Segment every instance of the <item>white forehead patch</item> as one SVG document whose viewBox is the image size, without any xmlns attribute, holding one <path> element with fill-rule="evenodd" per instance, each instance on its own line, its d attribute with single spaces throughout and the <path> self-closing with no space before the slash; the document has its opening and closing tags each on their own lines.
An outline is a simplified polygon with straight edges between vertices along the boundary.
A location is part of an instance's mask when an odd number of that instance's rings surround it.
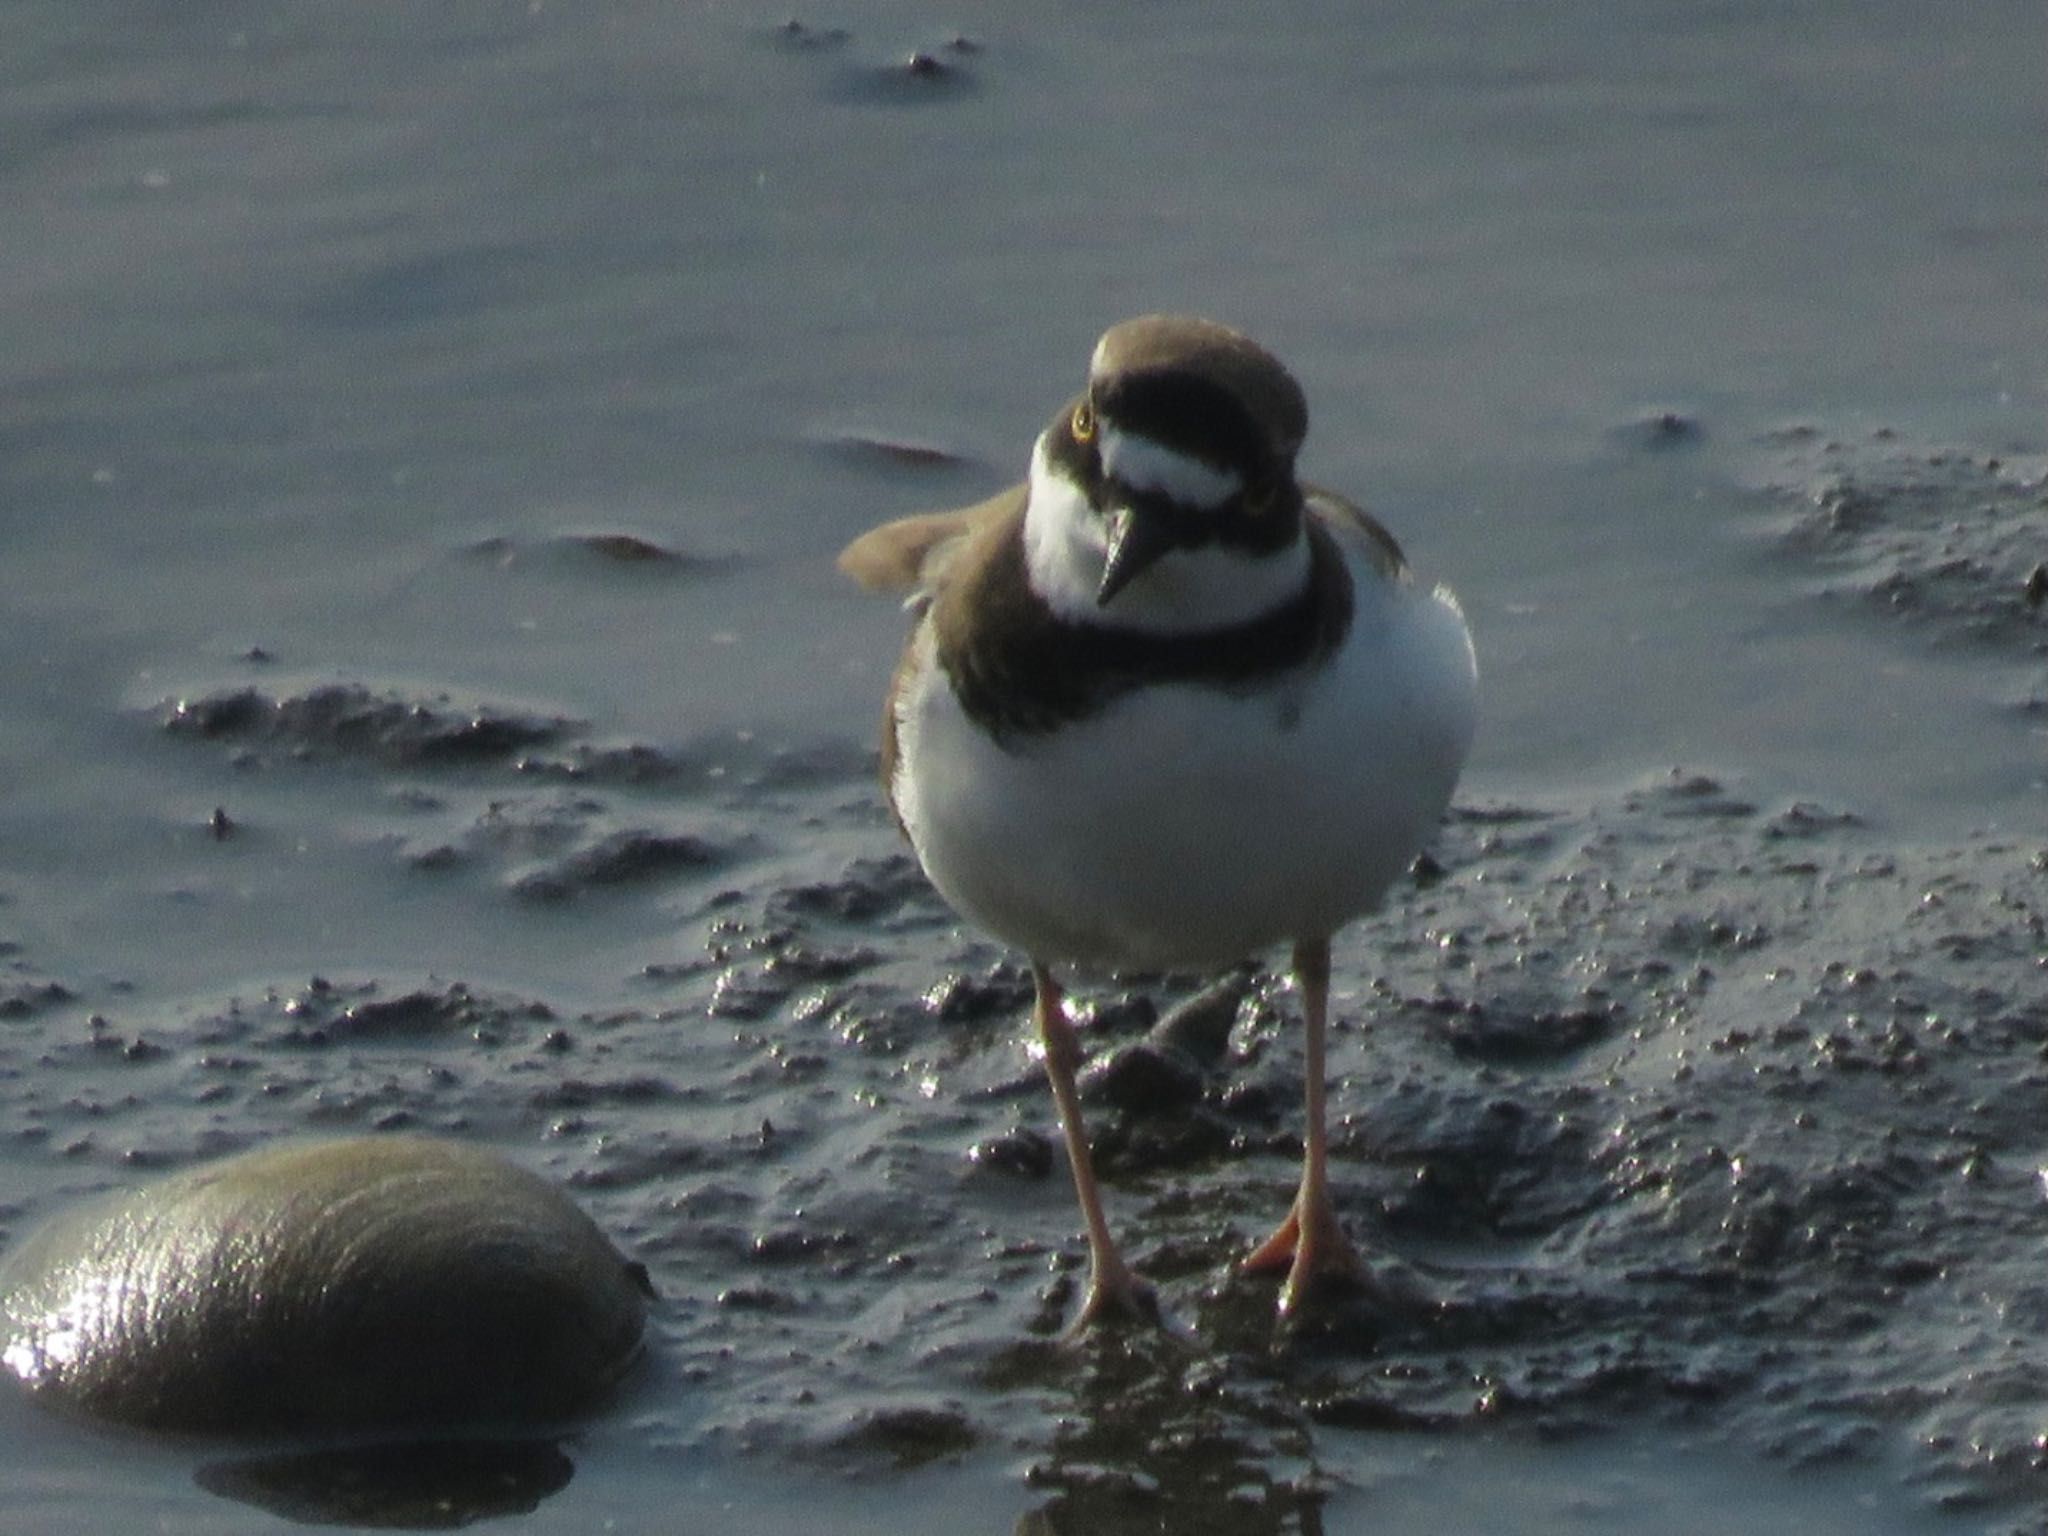
<svg viewBox="0 0 2048 1536">
<path fill-rule="evenodd" d="M 1186 507 L 1205 508 L 1220 507 L 1243 489 L 1243 479 L 1236 474 L 1220 470 L 1141 435 L 1120 431 L 1103 421 L 1100 428 L 1099 449 L 1104 475 L 1134 490 L 1162 493 Z"/>
<path fill-rule="evenodd" d="M 1310 576 L 1310 553 L 1305 537 L 1274 553 L 1257 555 L 1217 546 L 1171 551 L 1137 577 L 1105 608 L 1096 601 L 1106 558 L 1107 529 L 1078 486 L 1055 468 L 1042 437 L 1033 455 L 1024 531 L 1026 560 L 1031 586 L 1057 615 L 1073 621 L 1164 634 L 1195 632 L 1250 621 L 1299 596 Z M 1197 465 L 1214 479 L 1217 472 Z M 1169 455 L 1185 466 L 1185 456 Z"/>
</svg>

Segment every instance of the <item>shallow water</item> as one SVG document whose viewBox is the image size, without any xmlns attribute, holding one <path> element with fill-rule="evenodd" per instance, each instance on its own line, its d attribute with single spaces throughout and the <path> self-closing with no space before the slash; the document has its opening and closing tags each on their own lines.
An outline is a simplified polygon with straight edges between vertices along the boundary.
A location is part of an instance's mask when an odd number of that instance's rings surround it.
<svg viewBox="0 0 2048 1536">
<path fill-rule="evenodd" d="M 1756 1468 L 1712 1443 L 1681 1436 L 1573 1447 L 1567 1452 L 1494 1439 L 1419 1446 L 1405 1436 L 1357 1436 L 1348 1456 L 1357 1486 L 1322 1505 L 1323 1528 L 1473 1534 L 1498 1529 L 1510 1511 L 1514 1530 L 1540 1536 L 1678 1528 L 1704 1536 L 1846 1536 L 1877 1529 L 1905 1536 L 1934 1536 L 1952 1524 L 1892 1507 L 1861 1478 L 1827 1471 L 1797 1479 Z M 466 1529 L 562 1532 L 714 1529 L 736 1525 L 803 1536 L 924 1529 L 1037 1532 L 1067 1527 L 1031 1523 L 1032 1496 L 997 1458 L 859 1480 L 648 1455 L 601 1439 L 569 1448 L 579 1470 L 558 1494 L 525 1514 L 480 1521 Z M 189 1459 L 141 1446 L 46 1434 L 10 1404 L 0 1412 L 11 1442 L 37 1451 L 10 1492 L 9 1514 L 22 1528 L 57 1533 L 125 1528 L 177 1533 L 278 1530 L 275 1516 L 212 1496 L 184 1479 Z M 1128 1524 L 1101 1523 L 1102 1530 L 1158 1529 L 1140 1514 Z M 1256 1521 L 1233 1527 L 1226 1513 L 1211 1529 L 1271 1529 Z M 78 1497 L 81 1483 L 94 1489 L 90 1504 Z"/>
<path fill-rule="evenodd" d="M 1938 986 L 1967 1028 L 2002 1022 L 1970 989 L 2000 922 L 2039 898 L 2026 858 L 2048 824 L 2043 648 L 2028 620 L 1972 625 L 2024 585 L 2024 542 L 1942 554 L 1953 523 L 2038 516 L 2048 365 L 2036 6 L 1667 6 L 1623 22 L 1596 5 L 1066 11 L 869 6 L 784 20 L 738 7 L 68 5 L 17 4 L 0 73 L 0 172 L 12 217 L 0 253 L 0 942 L 0 1237 L 79 1192 L 298 1129 L 422 1128 L 479 1137 L 567 1180 L 672 1298 L 646 1380 L 573 1450 L 578 1475 L 534 1519 L 663 1527 L 686 1498 L 802 1529 L 816 1502 L 919 1530 L 1088 1506 L 1087 1376 L 1005 1355 L 1058 1300 L 1075 1224 L 1061 1179 L 989 1173 L 964 1152 L 1048 1117 L 1011 1041 L 1020 978 L 947 920 L 904 867 L 869 780 L 869 737 L 902 620 L 838 582 L 829 556 L 873 520 L 1001 486 L 1106 322 L 1151 307 L 1199 309 L 1251 329 L 1295 366 L 1315 412 L 1306 473 L 1369 501 L 1472 615 L 1487 693 L 1445 884 L 1347 944 L 1341 990 L 1416 1027 L 1343 1050 L 1350 1213 L 1452 1290 L 1465 1339 L 1338 1350 L 1338 1376 L 1399 1362 L 1457 1384 L 1394 1394 L 1395 1437 L 1312 1415 L 1294 1367 L 1252 1368 L 1246 1306 L 1210 1285 L 1286 1183 L 1285 1119 L 1168 1122 L 1169 1136 L 1106 1122 L 1120 1220 L 1249 1387 L 1210 1424 L 1265 1514 L 1200 1503 L 1248 1529 L 1371 1520 L 1397 1531 L 1505 1489 L 1543 1489 L 1530 1529 L 1626 1529 L 1644 1486 L 1694 1530 L 1751 1497 L 1745 1530 L 1853 1507 L 1859 1530 L 1913 1530 L 1938 1500 L 1997 1521 L 2045 1502 L 2024 1450 L 2034 1158 L 2024 1086 L 2026 927 L 1992 974 L 2015 1046 L 1934 1059 L 1935 1110 L 1872 1093 L 1825 1043 L 1874 1017 L 1825 966 L 1882 973 L 1894 1014 Z M 1792 1184 L 1829 1172 L 1907 1212 L 1844 1260 L 1874 1275 L 1868 1326 L 1783 1366 L 1829 1256 L 1752 1251 L 1755 1308 L 1683 1302 L 1750 1341 L 1718 1360 L 1691 1335 L 1641 1367 L 1656 1382 L 1717 1386 L 1627 1441 L 1640 1409 L 1587 1362 L 1655 1339 L 1654 1301 L 1601 1310 L 1665 1241 L 1679 1266 L 1805 1207 L 1705 1182 L 1744 1146 Z M 8 1478 L 52 1529 L 231 1518 L 177 1452 L 139 1454 L 8 1408 Z M 1990 1203 L 1951 1206 L 1860 1143 L 1794 1150 L 1778 1101 L 1697 1072 L 1779 1017 L 1771 970 L 1796 971 L 1825 1076 L 1816 1114 L 1903 1124 L 1914 1170 L 1988 1143 Z M 1968 950 L 1909 928 L 1917 879 L 1997 886 Z M 1252 1004 L 1225 1076 L 1287 1092 L 1288 1036 Z M 1819 894 L 1789 907 L 1756 869 L 1792 836 L 1814 840 Z M 1955 1252 L 1950 1277 L 1883 1298 L 1888 1243 Z M 1844 476 L 1874 487 L 1876 535 L 1807 528 Z M 1484 1099 L 1586 1125 L 1492 1145 Z M 1541 1402 L 1497 1432 L 1472 1408 L 1485 1380 Z M 1698 1480 L 1641 1473 L 1702 1435 L 1717 1446 Z M 1533 1038 L 1433 1034 L 1430 1019 L 1507 1016 Z M 1689 963 L 1717 970 L 1732 1003 L 1659 990 Z M 1551 1297 L 1518 1313 L 1484 1291 L 1489 1270 Z M 1650 1125 L 1720 1111 L 1726 1126 L 1654 1144 Z M 1605 875 L 1637 908 L 1591 908 L 1572 883 Z M 1662 1170 L 1673 1214 L 1628 1180 L 1627 1157 Z M 1929 576 L 1949 559 L 1974 560 L 1960 607 Z M 1546 1368 L 1590 1387 L 1563 1408 L 1539 1391 Z M 1534 1170 L 1520 1192 L 1481 1176 L 1503 1156 Z M 1595 1126 L 1631 1127 L 1606 1164 Z M 1114 998 L 1097 1039 L 1133 1030 Z"/>
</svg>

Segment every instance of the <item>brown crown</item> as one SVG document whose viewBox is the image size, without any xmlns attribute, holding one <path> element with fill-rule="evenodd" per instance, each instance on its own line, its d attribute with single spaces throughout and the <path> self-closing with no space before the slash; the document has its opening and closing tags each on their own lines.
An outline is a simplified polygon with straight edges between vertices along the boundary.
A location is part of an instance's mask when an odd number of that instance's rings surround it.
<svg viewBox="0 0 2048 1536">
<path fill-rule="evenodd" d="M 1267 438 L 1271 452 L 1282 462 L 1291 461 L 1307 433 L 1307 406 L 1299 385 L 1279 360 L 1249 337 L 1217 322 L 1187 315 L 1152 314 L 1121 322 L 1104 333 L 1092 356 L 1089 379 L 1091 392 L 1121 376 L 1170 371 L 1202 378 L 1236 398 Z"/>
</svg>

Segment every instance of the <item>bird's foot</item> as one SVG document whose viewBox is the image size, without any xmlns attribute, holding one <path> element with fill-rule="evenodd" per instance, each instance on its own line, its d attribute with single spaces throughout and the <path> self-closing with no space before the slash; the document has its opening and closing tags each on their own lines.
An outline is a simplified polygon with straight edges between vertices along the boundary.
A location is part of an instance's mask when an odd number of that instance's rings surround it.
<svg viewBox="0 0 2048 1536">
<path fill-rule="evenodd" d="M 1370 1289 L 1370 1271 L 1347 1239 L 1328 1200 L 1304 1202 L 1298 1198 L 1285 1219 L 1271 1236 L 1242 1261 L 1242 1269 L 1249 1273 L 1286 1272 L 1278 1298 L 1278 1311 L 1284 1319 L 1295 1314 L 1313 1290 L 1329 1287 Z"/>
<path fill-rule="evenodd" d="M 1156 1328 L 1165 1326 L 1165 1318 L 1155 1289 L 1150 1282 L 1119 1263 L 1109 1272 L 1099 1267 L 1092 1273 L 1080 1310 L 1065 1332 L 1070 1339 L 1079 1338 L 1100 1329 L 1127 1327 L 1134 1324 Z"/>
<path fill-rule="evenodd" d="M 1346 1291 L 1393 1310 L 1407 1310 L 1413 1300 L 1406 1288 L 1369 1268 L 1345 1235 L 1328 1197 L 1305 1200 L 1299 1195 L 1281 1226 L 1240 1263 L 1243 1272 L 1257 1274 L 1285 1271 L 1277 1306 L 1283 1320 L 1294 1318 L 1313 1295 L 1331 1290 Z"/>
</svg>

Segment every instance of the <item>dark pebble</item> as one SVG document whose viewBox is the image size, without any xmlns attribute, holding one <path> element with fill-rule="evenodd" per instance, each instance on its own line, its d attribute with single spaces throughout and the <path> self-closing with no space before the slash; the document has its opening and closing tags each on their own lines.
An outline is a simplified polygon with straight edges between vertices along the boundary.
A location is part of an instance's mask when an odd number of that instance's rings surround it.
<svg viewBox="0 0 2048 1536">
<path fill-rule="evenodd" d="M 570 536 L 571 542 L 584 549 L 612 561 L 624 564 L 680 564 L 684 557 L 677 552 L 636 535 L 618 533 L 603 534 L 582 534 Z"/>
<path fill-rule="evenodd" d="M 1050 1139 L 1039 1131 L 1026 1127 L 1019 1127 L 976 1143 L 968 1152 L 968 1159 L 976 1168 L 1029 1179 L 1042 1179 L 1050 1175 L 1054 1166 L 1054 1151 Z"/>
<path fill-rule="evenodd" d="M 913 1467 L 966 1453 L 977 1445 L 981 1437 L 970 1419 L 958 1409 L 907 1406 L 871 1410 L 838 1440 L 842 1448 L 887 1455 L 899 1468 Z"/>
<path fill-rule="evenodd" d="M 1160 1050 L 1185 1056 L 1192 1063 L 1212 1067 L 1221 1062 L 1228 1050 L 1231 1031 L 1235 1023 L 1241 1003 L 1253 986 L 1249 974 L 1234 972 L 1169 1010 L 1148 1032 L 1147 1041 Z"/>
<path fill-rule="evenodd" d="M 719 1307 L 737 1311 L 780 1312 L 796 1310 L 798 1303 L 794 1297 L 781 1290 L 760 1286 L 735 1286 L 721 1291 L 716 1298 Z"/>
<path fill-rule="evenodd" d="M 1406 1407 L 1369 1392 L 1353 1391 L 1335 1393 L 1309 1401 L 1306 1406 L 1309 1415 L 1315 1422 L 1335 1428 L 1376 1432 L 1432 1431 L 1452 1427 L 1456 1421 L 1449 1416 L 1429 1413 Z"/>
<path fill-rule="evenodd" d="M 1168 1113 L 1198 1103 L 1205 1089 L 1202 1071 L 1179 1052 L 1167 1050 L 1143 1040 L 1118 1048 L 1108 1057 L 1090 1064 L 1080 1076 L 1080 1089 L 1085 1099 L 1108 1104 L 1124 1114 L 1137 1117 Z"/>
</svg>

